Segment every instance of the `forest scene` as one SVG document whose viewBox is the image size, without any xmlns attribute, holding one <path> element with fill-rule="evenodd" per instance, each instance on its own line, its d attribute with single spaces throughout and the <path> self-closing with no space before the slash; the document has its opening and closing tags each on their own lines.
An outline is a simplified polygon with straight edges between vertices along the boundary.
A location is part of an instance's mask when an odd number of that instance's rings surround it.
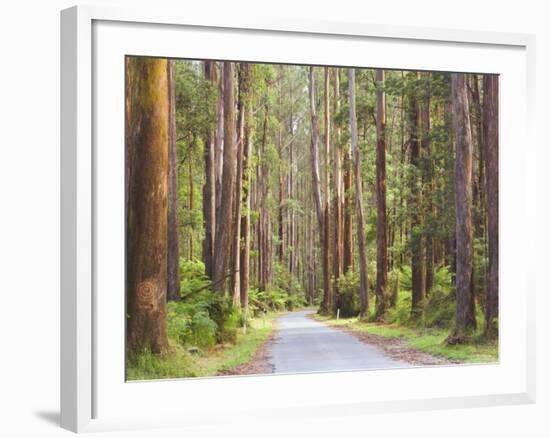
<svg viewBox="0 0 550 438">
<path fill-rule="evenodd" d="M 498 362 L 498 230 L 499 75 L 156 58 L 127 56 L 125 61 L 126 167 L 126 378 L 130 380 L 258 374 L 337 371 Z"/>
</svg>

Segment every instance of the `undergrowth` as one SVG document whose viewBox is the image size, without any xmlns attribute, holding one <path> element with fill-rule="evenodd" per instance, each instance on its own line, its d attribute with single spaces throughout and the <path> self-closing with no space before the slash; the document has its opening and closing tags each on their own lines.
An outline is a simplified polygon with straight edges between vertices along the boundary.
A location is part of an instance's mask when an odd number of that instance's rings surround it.
<svg viewBox="0 0 550 438">
<path fill-rule="evenodd" d="M 180 264 L 180 300 L 167 302 L 167 332 L 171 351 L 163 357 L 145 352 L 127 359 L 127 380 L 201 376 L 212 375 L 245 362 L 251 358 L 256 350 L 271 332 L 275 313 L 302 307 L 305 303 L 304 295 L 299 284 L 283 268 L 275 271 L 271 288 L 265 292 L 252 287 L 249 292 L 249 306 L 246 314 L 240 308 L 232 306 L 230 298 L 215 292 L 211 289 L 211 281 L 205 274 L 203 261 L 181 259 Z"/>
</svg>

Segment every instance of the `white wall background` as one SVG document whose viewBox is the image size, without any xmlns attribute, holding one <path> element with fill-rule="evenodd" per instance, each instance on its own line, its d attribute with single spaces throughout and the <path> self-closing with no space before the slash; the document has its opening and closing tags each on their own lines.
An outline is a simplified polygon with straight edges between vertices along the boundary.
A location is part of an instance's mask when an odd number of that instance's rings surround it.
<svg viewBox="0 0 550 438">
<path fill-rule="evenodd" d="M 0 96 L 0 424 L 0 435 L 8 437 L 53 437 L 70 435 L 57 427 L 59 412 L 59 79 L 59 10 L 74 5 L 70 0 L 28 0 L 3 4 L 1 19 Z M 154 5 L 216 12 L 229 18 L 246 10 L 251 15 L 272 15 L 327 20 L 357 21 L 439 27 L 533 33 L 537 34 L 537 118 L 539 151 L 537 159 L 539 184 L 537 212 L 539 226 L 537 254 L 529 254 L 539 274 L 537 297 L 538 319 L 538 401 L 536 405 L 462 410 L 425 412 L 289 422 L 272 425 L 244 424 L 219 429 L 212 427 L 188 430 L 171 430 L 109 433 L 109 437 L 142 436 L 206 436 L 273 437 L 323 436 L 433 437 L 522 436 L 535 437 L 549 436 L 550 390 L 549 373 L 549 316 L 550 302 L 546 283 L 549 259 L 546 252 L 550 247 L 546 225 L 550 223 L 547 204 L 549 184 L 547 164 L 550 156 L 544 134 L 550 115 L 545 99 L 549 99 L 550 53 L 550 28 L 544 2 L 533 0 L 507 2 L 503 0 L 464 0 L 449 2 L 434 0 L 390 0 L 383 2 L 343 0 L 312 0 L 228 1 L 221 0 L 185 2 L 155 0 Z M 143 0 L 95 1 L 99 4 L 148 5 L 152 3 Z"/>
</svg>

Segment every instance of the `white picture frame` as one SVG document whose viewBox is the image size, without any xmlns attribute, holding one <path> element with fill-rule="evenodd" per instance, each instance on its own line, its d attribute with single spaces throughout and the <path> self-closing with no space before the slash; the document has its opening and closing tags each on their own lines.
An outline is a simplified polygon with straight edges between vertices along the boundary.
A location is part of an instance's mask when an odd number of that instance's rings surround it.
<svg viewBox="0 0 550 438">
<path fill-rule="evenodd" d="M 535 244 L 535 219 L 515 201 L 535 204 L 535 169 L 528 168 L 520 153 L 534 153 L 534 68 L 535 38 L 530 35 L 333 22 L 241 16 L 229 22 L 223 17 L 190 15 L 184 12 L 153 9 L 139 10 L 79 5 L 61 12 L 61 426 L 75 432 L 212 423 L 251 418 L 272 419 L 283 414 L 295 418 L 363 413 L 529 403 L 535 401 L 535 327 L 534 274 L 519 254 Z M 504 74 L 501 108 L 503 117 L 519 117 L 516 128 L 501 127 L 502 175 L 517 164 L 517 188 L 501 176 L 501 245 L 503 282 L 501 356 L 500 364 L 365 372 L 183 380 L 155 382 L 125 383 L 120 365 L 120 341 L 124 335 L 123 313 L 117 313 L 124 294 L 101 295 L 106 280 L 120 285 L 120 255 L 121 221 L 104 222 L 101 211 L 120 200 L 120 190 L 115 189 L 121 160 L 119 121 L 123 102 L 115 101 L 124 91 L 119 86 L 122 69 L 108 63 L 111 58 L 119 61 L 121 53 L 182 57 L 301 63 L 311 63 L 333 55 L 336 65 L 368 66 L 362 61 L 353 62 L 342 46 L 371 47 L 378 60 L 370 67 L 443 69 Z M 204 397 L 196 397 L 192 406 L 181 406 L 173 411 L 153 402 L 163 395 L 168 402 L 184 390 L 186 394 L 218 391 L 229 394 L 238 389 L 234 409 L 224 410 Z M 197 34 L 192 50 L 168 43 L 181 33 Z M 278 53 L 291 41 L 297 47 L 307 48 L 310 58 L 305 60 L 299 51 L 291 56 Z M 241 52 L 229 52 L 225 45 L 209 46 L 207 41 L 240 41 Z M 276 395 L 283 389 L 299 391 L 291 404 L 283 403 Z M 512 305 L 518 310 L 513 334 L 506 329 L 507 316 Z M 510 232 L 519 221 L 529 224 L 521 242 Z M 260 408 L 246 397 L 255 391 L 270 402 Z M 388 373 L 399 382 L 410 382 L 383 392 Z M 323 378 L 324 394 L 300 395 L 316 387 Z M 454 388 L 437 385 L 438 380 L 454 380 Z M 521 138 L 521 151 L 505 146 Z M 438 55 L 413 60 L 414 52 Z M 419 386 L 431 379 L 435 381 L 424 393 Z M 371 395 L 361 393 L 361 384 L 369 385 Z M 472 379 L 479 391 L 460 382 Z M 392 49 L 384 56 L 376 44 Z M 506 104 L 513 104 L 513 112 L 507 112 Z M 131 405 L 127 410 L 118 409 L 127 402 Z M 112 339 L 105 337 L 106 329 L 113 334 Z M 508 285 L 518 293 L 506 293 Z M 513 263 L 515 272 L 505 269 Z M 110 83 L 109 68 L 114 72 Z"/>
</svg>

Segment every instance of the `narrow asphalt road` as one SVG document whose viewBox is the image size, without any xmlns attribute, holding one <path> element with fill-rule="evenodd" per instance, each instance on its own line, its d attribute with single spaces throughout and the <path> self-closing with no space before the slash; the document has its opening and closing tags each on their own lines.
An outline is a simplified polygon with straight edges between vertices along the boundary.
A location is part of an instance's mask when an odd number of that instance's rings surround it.
<svg viewBox="0 0 550 438">
<path fill-rule="evenodd" d="M 355 370 L 410 367 L 407 363 L 395 361 L 385 356 L 382 350 L 359 341 L 354 336 L 311 319 L 306 315 L 314 313 L 313 309 L 289 313 L 277 319 L 277 332 L 275 337 L 268 347 L 268 352 L 274 373 L 286 373 Z"/>
</svg>

